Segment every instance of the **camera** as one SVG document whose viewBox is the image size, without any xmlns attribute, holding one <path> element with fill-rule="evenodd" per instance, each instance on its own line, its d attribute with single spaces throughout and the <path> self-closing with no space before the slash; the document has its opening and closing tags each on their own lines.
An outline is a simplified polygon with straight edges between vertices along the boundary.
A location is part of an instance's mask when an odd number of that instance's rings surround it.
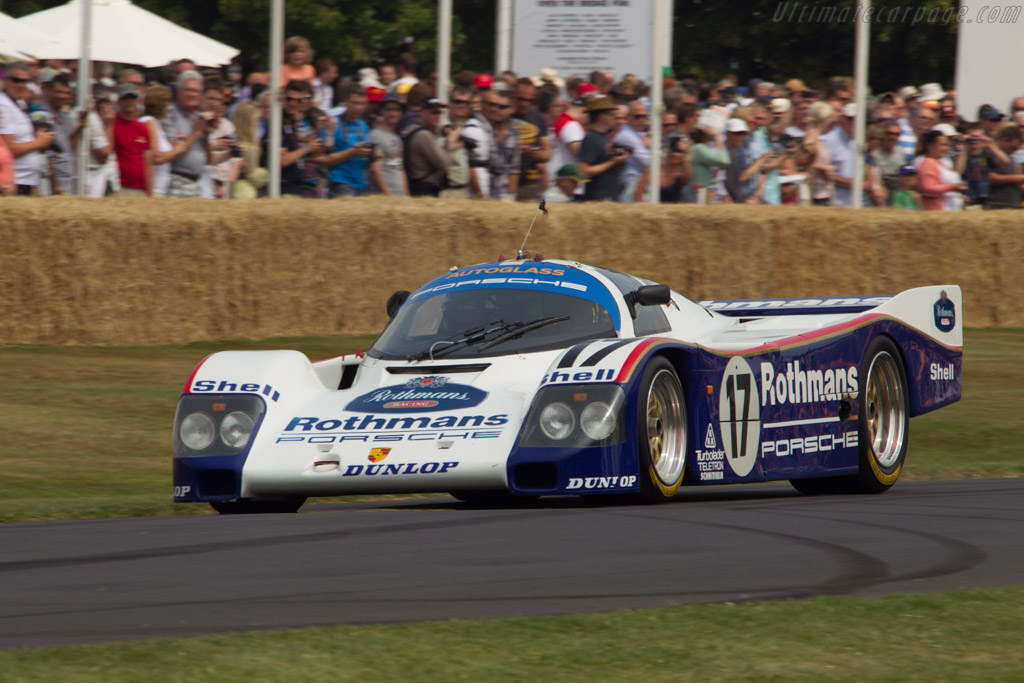
<svg viewBox="0 0 1024 683">
<path fill-rule="evenodd" d="M 632 146 L 616 143 L 612 145 L 612 151 L 613 156 L 619 156 L 624 154 L 633 152 L 633 148 Z"/>
<path fill-rule="evenodd" d="M 460 136 L 460 139 L 463 143 L 467 151 L 471 151 L 475 150 L 479 143 L 475 140 L 464 136 Z"/>
</svg>

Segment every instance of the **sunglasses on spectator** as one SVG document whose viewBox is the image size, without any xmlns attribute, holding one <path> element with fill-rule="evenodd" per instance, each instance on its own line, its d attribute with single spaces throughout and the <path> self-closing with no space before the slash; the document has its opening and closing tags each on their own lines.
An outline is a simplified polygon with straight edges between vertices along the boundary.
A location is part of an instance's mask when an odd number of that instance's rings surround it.
<svg viewBox="0 0 1024 683">
<path fill-rule="evenodd" d="M 535 102 L 535 98 L 533 98 L 517 97 L 518 101 L 531 103 Z"/>
<path fill-rule="evenodd" d="M 893 137 L 899 137 L 900 133 L 901 132 L 888 131 L 890 132 L 886 132 L 886 136 Z"/>
<path fill-rule="evenodd" d="M 469 104 L 469 100 L 467 99 L 452 99 L 450 104 L 456 105 Z"/>
<path fill-rule="evenodd" d="M 313 98 L 306 96 L 302 97 L 285 97 L 285 101 L 291 103 L 302 103 L 310 100 Z"/>
<path fill-rule="evenodd" d="M 511 108 L 511 104 L 503 104 L 495 102 L 484 102 L 489 106 L 497 108 L 503 110 Z"/>
<path fill-rule="evenodd" d="M 633 118 L 642 119 L 648 119 L 650 115 L 646 114 L 633 114 L 632 116 Z"/>
<path fill-rule="evenodd" d="M 25 78 L 21 78 L 12 76 L 8 76 L 7 78 L 10 82 L 18 84 L 25 84 L 29 82 L 29 79 Z"/>
</svg>

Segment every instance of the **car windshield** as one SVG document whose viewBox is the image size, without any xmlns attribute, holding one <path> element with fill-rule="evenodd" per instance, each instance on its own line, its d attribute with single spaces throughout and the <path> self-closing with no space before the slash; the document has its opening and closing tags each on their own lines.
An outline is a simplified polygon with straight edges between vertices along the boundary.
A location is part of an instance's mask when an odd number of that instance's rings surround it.
<svg viewBox="0 0 1024 683">
<path fill-rule="evenodd" d="M 474 358 L 563 348 L 584 340 L 615 337 L 616 333 L 612 319 L 607 310 L 599 304 L 566 294 L 524 289 L 502 288 L 498 289 L 476 289 L 442 293 L 412 301 L 401 307 L 369 351 L 371 357 L 389 360 L 444 358 Z"/>
</svg>

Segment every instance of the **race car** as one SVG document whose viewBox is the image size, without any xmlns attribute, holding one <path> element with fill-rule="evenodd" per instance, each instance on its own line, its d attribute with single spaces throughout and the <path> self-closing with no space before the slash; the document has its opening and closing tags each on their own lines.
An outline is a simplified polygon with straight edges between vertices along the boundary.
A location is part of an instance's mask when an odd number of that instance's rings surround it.
<svg viewBox="0 0 1024 683">
<path fill-rule="evenodd" d="M 221 513 L 296 511 L 308 497 L 443 491 L 479 505 L 544 496 L 578 495 L 656 502 L 673 498 L 681 486 L 788 480 L 802 493 L 883 492 L 898 480 L 908 452 L 910 418 L 958 401 L 962 382 L 962 299 L 958 285 L 926 286 L 893 295 L 694 302 L 667 286 L 607 268 L 562 260 L 520 258 L 451 269 L 412 292 L 396 292 L 386 303 L 389 321 L 368 352 L 313 362 L 297 351 L 228 351 L 209 355 L 189 375 L 179 400 L 174 427 L 174 500 L 209 503 Z"/>
</svg>

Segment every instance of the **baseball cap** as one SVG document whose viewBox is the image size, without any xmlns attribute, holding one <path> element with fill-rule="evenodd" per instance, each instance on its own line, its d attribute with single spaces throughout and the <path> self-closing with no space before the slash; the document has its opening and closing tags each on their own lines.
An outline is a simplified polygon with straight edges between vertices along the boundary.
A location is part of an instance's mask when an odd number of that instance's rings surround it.
<svg viewBox="0 0 1024 683">
<path fill-rule="evenodd" d="M 396 103 L 405 106 L 401 99 L 397 94 L 393 93 L 387 93 L 382 97 L 380 101 L 383 106 L 390 103 Z"/>
<path fill-rule="evenodd" d="M 857 113 L 857 105 L 852 102 L 843 105 L 841 112 L 843 116 L 852 118 L 856 117 Z"/>
<path fill-rule="evenodd" d="M 557 171 L 557 177 L 562 178 L 570 178 L 583 183 L 589 182 L 591 180 L 580 175 L 577 166 L 572 164 L 565 164 Z"/>
<path fill-rule="evenodd" d="M 947 123 L 941 123 L 932 127 L 931 130 L 941 132 L 944 136 L 951 137 L 959 135 L 959 133 L 951 124 Z"/>
<path fill-rule="evenodd" d="M 917 174 L 917 169 L 912 165 L 904 165 L 899 168 L 898 174 L 902 175 Z"/>
<path fill-rule="evenodd" d="M 807 91 L 808 88 L 802 80 L 797 78 L 793 78 L 785 82 L 784 87 L 791 92 L 800 92 Z"/>
<path fill-rule="evenodd" d="M 484 73 L 479 73 L 474 79 L 473 83 L 475 88 L 480 89 L 486 89 L 491 87 L 493 83 L 493 78 L 490 74 Z"/>
<path fill-rule="evenodd" d="M 746 122 L 741 119 L 735 118 L 731 118 L 727 121 L 726 128 L 727 132 L 733 133 L 737 133 L 741 132 L 745 133 L 749 132 L 749 128 Z"/>
<path fill-rule="evenodd" d="M 990 121 L 1002 121 L 1005 117 L 1001 112 L 991 105 L 987 104 L 983 104 L 979 109 L 979 119 Z"/>
<path fill-rule="evenodd" d="M 369 86 L 366 89 L 366 94 L 368 102 L 375 102 L 382 101 L 385 97 L 386 91 L 383 87 Z"/>
<path fill-rule="evenodd" d="M 599 92 L 598 88 L 593 84 L 588 82 L 584 82 L 578 86 L 577 90 L 577 94 L 579 97 L 583 97 Z"/>
<path fill-rule="evenodd" d="M 782 114 L 788 112 L 791 108 L 791 100 L 784 98 L 776 98 L 771 100 L 768 106 L 770 112 Z"/>
<path fill-rule="evenodd" d="M 437 98 L 435 97 L 431 97 L 424 101 L 421 106 L 423 108 L 447 108 L 447 105 Z"/>
<path fill-rule="evenodd" d="M 908 85 L 903 87 L 899 89 L 898 94 L 900 98 L 905 100 L 914 98 L 918 97 L 920 93 L 916 87 L 912 85 Z"/>
<path fill-rule="evenodd" d="M 134 97 L 138 98 L 138 86 L 131 83 L 121 83 L 116 87 L 117 98 L 120 99 L 126 97 Z"/>
</svg>

